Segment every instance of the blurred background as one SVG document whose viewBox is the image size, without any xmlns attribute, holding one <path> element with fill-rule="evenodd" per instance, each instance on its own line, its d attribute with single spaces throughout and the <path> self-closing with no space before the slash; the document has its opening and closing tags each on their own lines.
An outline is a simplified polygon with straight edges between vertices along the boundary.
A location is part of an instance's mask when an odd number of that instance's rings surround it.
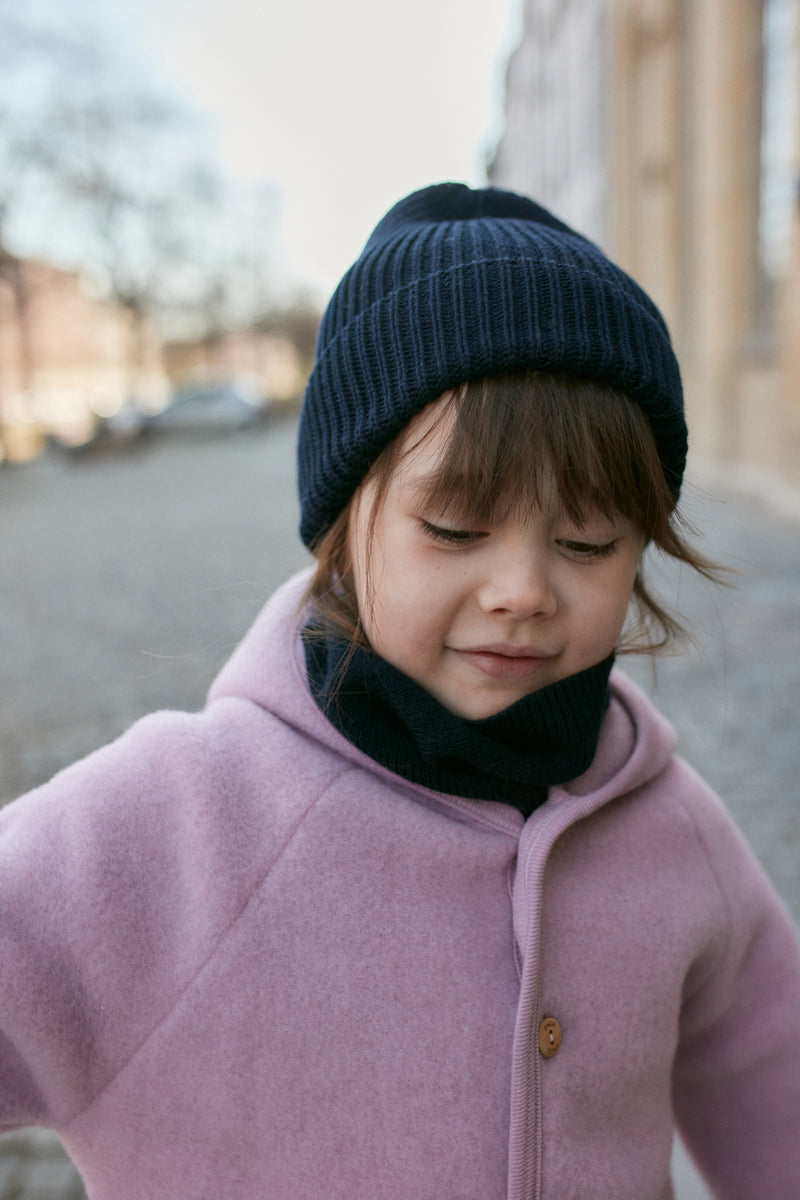
<svg viewBox="0 0 800 1200">
<path fill-rule="evenodd" d="M 251 410 L 297 398 L 309 366 L 318 310 L 384 210 L 413 187 L 448 178 L 507 186 L 530 193 L 601 244 L 652 293 L 668 318 L 686 377 L 695 462 L 784 507 L 796 502 L 798 486 L 800 339 L 798 0 L 407 0 L 402 8 L 359 0 L 273 2 L 194 0 L 0 0 L 0 453 L 13 462 L 36 455 L 51 438 L 70 447 L 128 434 L 191 388 L 222 383 Z"/>
<path fill-rule="evenodd" d="M 198 708 L 211 679 L 273 588 L 306 558 L 296 533 L 294 450 L 297 414 L 324 301 L 386 208 L 411 189 L 447 178 L 528 192 L 603 246 L 652 293 L 668 320 L 684 370 L 692 442 L 684 506 L 702 533 L 701 549 L 736 568 L 735 588 L 721 591 L 653 562 L 664 595 L 689 617 L 699 648 L 658 668 L 625 663 L 676 724 L 683 751 L 726 798 L 795 917 L 799 921 L 800 489 L 800 0 L 406 0 L 402 6 L 367 0 L 0 0 L 0 804 L 9 801 L 157 707 Z M 83 1191 L 54 1138 L 36 1130 L 0 1138 L 0 1200 L 69 1200 Z M 706 1191 L 678 1154 L 677 1200 L 705 1200 Z"/>
<path fill-rule="evenodd" d="M 230 410 L 239 398 L 256 410 L 297 399 L 309 367 L 320 308 L 385 208 L 413 187 L 443 178 L 480 180 L 502 124 L 504 58 L 517 33 L 520 13 L 478 0 L 407 0 L 402 9 L 356 0 L 275 2 L 183 0 L 0 0 L 0 438 L 5 459 L 17 462 L 36 455 L 51 440 L 74 449 L 98 437 L 124 439 L 193 389 L 226 385 Z"/>
</svg>

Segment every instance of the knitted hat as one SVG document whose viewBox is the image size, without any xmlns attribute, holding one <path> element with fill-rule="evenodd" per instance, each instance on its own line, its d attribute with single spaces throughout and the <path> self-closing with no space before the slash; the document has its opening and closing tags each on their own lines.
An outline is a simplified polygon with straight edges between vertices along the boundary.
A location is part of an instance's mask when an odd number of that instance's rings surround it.
<svg viewBox="0 0 800 1200">
<path fill-rule="evenodd" d="M 640 404 L 650 421 L 666 479 L 677 497 L 685 464 L 687 440 L 679 369 L 664 321 L 646 293 L 594 245 L 530 199 L 506 191 L 447 183 L 418 190 L 394 206 L 376 227 L 359 258 L 342 279 L 330 301 L 320 327 L 315 365 L 308 384 L 300 424 L 298 459 L 302 538 L 309 547 L 326 531 L 346 505 L 380 451 L 432 400 L 463 382 L 518 368 L 566 372 L 612 386 Z"/>
</svg>

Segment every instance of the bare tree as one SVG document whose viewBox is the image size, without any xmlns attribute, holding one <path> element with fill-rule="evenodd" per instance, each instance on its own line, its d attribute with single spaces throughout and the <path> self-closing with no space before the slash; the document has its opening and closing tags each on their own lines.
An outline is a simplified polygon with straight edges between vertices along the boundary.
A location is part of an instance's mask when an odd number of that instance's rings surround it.
<svg viewBox="0 0 800 1200">
<path fill-rule="evenodd" d="M 46 168 L 41 156 L 42 111 L 45 107 L 44 98 L 53 88 L 52 63 L 57 62 L 63 74 L 81 73 L 90 50 L 89 44 L 70 28 L 54 29 L 40 0 L 24 5 L 18 0 L 0 0 L 0 78 L 4 79 L 0 93 L 0 275 L 12 298 L 19 337 L 19 376 L 23 389 L 30 389 L 34 372 L 29 323 L 29 300 L 26 277 L 20 257 L 12 248 L 14 224 L 41 188 L 46 175 Z"/>
<path fill-rule="evenodd" d="M 5 82 L 0 94 L 0 250 L 0 267 L 11 281 L 18 246 L 70 267 L 90 271 L 107 296 L 125 308 L 131 318 L 133 360 L 136 356 L 145 319 L 213 304 L 225 289 L 232 266 L 221 259 L 212 231 L 223 223 L 228 191 L 201 118 L 191 108 L 155 84 L 141 65 L 129 60 L 98 18 L 97 8 L 45 0 L 0 0 L 0 70 Z"/>
<path fill-rule="evenodd" d="M 274 185 L 237 185 L 220 170 L 203 117 L 157 82 L 124 49 L 104 18 L 101 0 L 0 0 L 0 269 L 14 293 L 20 329 L 25 323 L 24 277 L 17 267 L 20 255 L 32 253 L 66 267 L 89 272 L 106 295 L 124 308 L 130 318 L 130 370 L 135 376 L 146 324 L 154 318 L 169 337 L 210 339 L 234 329 L 276 327 L 296 333 L 306 355 L 316 316 L 286 288 L 287 269 L 278 260 L 275 232 L 278 221 L 278 196 Z M 281 310 L 292 310 L 293 317 L 281 323 Z"/>
</svg>

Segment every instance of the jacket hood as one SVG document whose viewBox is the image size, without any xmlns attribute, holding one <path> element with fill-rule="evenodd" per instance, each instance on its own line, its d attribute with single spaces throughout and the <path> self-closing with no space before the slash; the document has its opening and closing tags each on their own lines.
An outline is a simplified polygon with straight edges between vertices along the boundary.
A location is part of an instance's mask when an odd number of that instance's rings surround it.
<svg viewBox="0 0 800 1200">
<path fill-rule="evenodd" d="M 248 700 L 352 761 L 371 766 L 382 774 L 390 774 L 353 745 L 323 716 L 310 693 L 299 632 L 302 626 L 303 599 L 314 568 L 307 568 L 290 579 L 271 596 L 248 632 L 209 690 L 209 704 L 224 699 Z M 646 784 L 666 767 L 675 750 L 675 732 L 643 693 L 622 671 L 615 667 L 610 678 L 611 702 L 601 728 L 597 753 L 591 766 L 583 775 L 556 791 L 573 797 L 594 798 L 597 805 Z M 409 788 L 419 786 L 404 781 Z"/>
</svg>

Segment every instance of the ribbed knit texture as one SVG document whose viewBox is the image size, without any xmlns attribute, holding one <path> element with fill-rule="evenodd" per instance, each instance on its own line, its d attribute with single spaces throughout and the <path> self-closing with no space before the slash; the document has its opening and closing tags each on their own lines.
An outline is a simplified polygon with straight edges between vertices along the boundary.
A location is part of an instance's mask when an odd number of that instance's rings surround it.
<svg viewBox="0 0 800 1200">
<path fill-rule="evenodd" d="M 641 405 L 650 421 L 667 481 L 677 496 L 685 464 L 687 440 L 679 369 L 662 316 L 644 291 L 596 247 L 531 200 L 493 188 L 473 190 L 461 184 L 440 184 L 413 194 L 395 206 L 379 223 L 358 260 L 345 275 L 330 301 L 320 328 L 315 366 L 308 384 L 301 421 L 298 454 L 302 538 L 311 546 L 344 508 L 376 456 L 428 402 L 462 382 L 517 368 L 563 371 L 611 385 Z"/>
<path fill-rule="evenodd" d="M 527 816 L 546 799 L 548 787 L 576 778 L 588 768 L 596 752 L 601 722 L 608 705 L 608 680 L 614 656 L 580 673 L 536 691 L 491 718 L 474 721 L 455 716 L 415 682 L 369 649 L 357 648 L 352 654 L 343 639 L 325 640 L 318 632 L 308 628 L 303 635 L 310 688 L 321 710 L 346 738 L 376 761 L 406 779 L 445 793 L 512 804 Z"/>
</svg>

